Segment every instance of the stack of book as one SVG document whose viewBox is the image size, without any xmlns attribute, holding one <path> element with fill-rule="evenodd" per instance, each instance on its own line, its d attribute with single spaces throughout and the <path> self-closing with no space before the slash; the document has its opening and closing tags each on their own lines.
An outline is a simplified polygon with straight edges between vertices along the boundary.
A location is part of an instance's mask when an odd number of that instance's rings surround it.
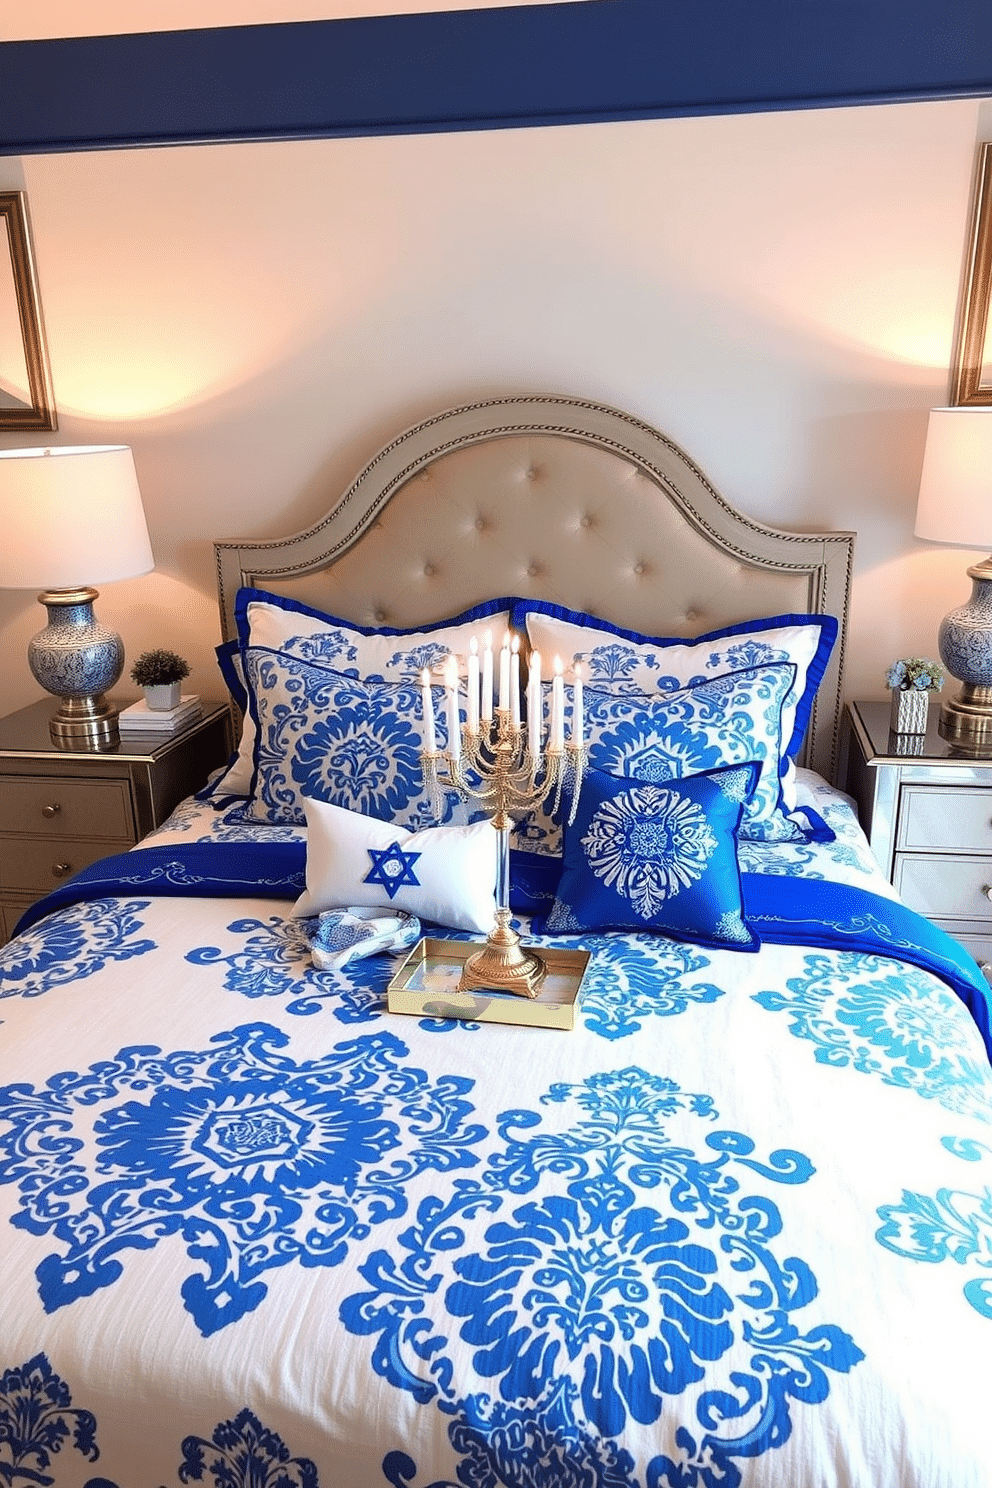
<svg viewBox="0 0 992 1488">
<path fill-rule="evenodd" d="M 183 695 L 178 706 L 165 710 L 152 710 L 143 698 L 121 710 L 119 716 L 119 725 L 122 734 L 145 737 L 167 736 L 185 727 L 201 714 L 201 702 L 197 695 Z"/>
</svg>

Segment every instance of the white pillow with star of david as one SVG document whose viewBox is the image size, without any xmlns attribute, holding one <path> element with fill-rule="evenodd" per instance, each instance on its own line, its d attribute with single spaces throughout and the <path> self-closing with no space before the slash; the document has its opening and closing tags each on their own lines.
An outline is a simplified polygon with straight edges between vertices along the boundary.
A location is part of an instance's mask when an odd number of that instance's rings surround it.
<svg viewBox="0 0 992 1488">
<path fill-rule="evenodd" d="M 450 928 L 488 934 L 494 923 L 497 862 L 497 834 L 487 820 L 464 826 L 440 826 L 414 832 L 326 802 L 304 797 L 307 826 L 306 889 L 294 907 L 294 914 L 303 918 L 341 907 L 389 907 Z"/>
</svg>

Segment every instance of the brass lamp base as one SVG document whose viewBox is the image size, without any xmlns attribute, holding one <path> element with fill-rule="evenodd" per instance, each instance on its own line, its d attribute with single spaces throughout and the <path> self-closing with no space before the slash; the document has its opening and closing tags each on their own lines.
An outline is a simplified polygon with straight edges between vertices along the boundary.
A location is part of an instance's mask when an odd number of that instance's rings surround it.
<svg viewBox="0 0 992 1488">
<path fill-rule="evenodd" d="M 91 697 L 63 699 L 61 707 L 51 718 L 49 724 L 50 737 L 56 746 L 67 750 L 92 751 L 111 750 L 120 745 L 119 711 L 101 694 Z"/>
<path fill-rule="evenodd" d="M 971 751 L 978 755 L 992 754 L 992 686 L 982 686 L 964 683 L 958 695 L 946 701 L 941 707 L 938 723 L 939 734 L 960 749 Z"/>
<path fill-rule="evenodd" d="M 523 949 L 519 935 L 510 927 L 508 912 L 497 909 L 497 922 L 484 947 L 469 957 L 464 966 L 457 988 L 459 992 L 480 989 L 487 989 L 511 993 L 531 999 L 537 996 L 547 971 L 546 963 L 537 953 Z"/>
</svg>

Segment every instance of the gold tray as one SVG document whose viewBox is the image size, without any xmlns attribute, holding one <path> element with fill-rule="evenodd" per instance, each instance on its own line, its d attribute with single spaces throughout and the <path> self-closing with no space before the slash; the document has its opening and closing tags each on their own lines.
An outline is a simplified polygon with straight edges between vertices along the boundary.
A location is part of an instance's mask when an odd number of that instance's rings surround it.
<svg viewBox="0 0 992 1488">
<path fill-rule="evenodd" d="M 465 962 L 483 942 L 451 941 L 426 937 L 413 947 L 387 987 L 388 1011 L 422 1017 L 450 1018 L 562 1029 L 573 1028 L 581 985 L 590 957 L 590 952 L 555 948 L 540 948 L 538 952 L 549 968 L 537 996 L 531 999 L 504 991 L 481 989 L 458 993 L 457 986 Z"/>
</svg>

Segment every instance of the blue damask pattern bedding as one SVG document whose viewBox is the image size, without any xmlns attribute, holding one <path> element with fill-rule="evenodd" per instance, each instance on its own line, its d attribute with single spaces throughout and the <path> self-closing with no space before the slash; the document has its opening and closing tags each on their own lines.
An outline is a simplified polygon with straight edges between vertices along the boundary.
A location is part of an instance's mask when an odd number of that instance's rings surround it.
<svg viewBox="0 0 992 1488">
<path fill-rule="evenodd" d="M 209 806 L 185 807 L 152 842 L 144 877 L 187 840 L 242 841 L 277 840 L 269 884 L 244 898 L 156 894 L 142 881 L 58 908 L 0 951 L 0 1470 L 4 1484 L 341 1488 L 820 1488 L 989 1488 L 988 1360 L 992 1355 L 992 1073 L 979 1029 L 947 970 L 909 952 L 911 924 L 876 870 L 845 802 L 810 777 L 800 782 L 837 834 L 835 843 L 751 847 L 741 866 L 766 919 L 844 890 L 870 904 L 887 937 L 866 922 L 848 944 L 770 943 L 751 956 L 638 933 L 583 936 L 593 958 L 578 1025 L 571 1033 L 390 1016 L 384 1009 L 388 956 L 322 972 L 311 964 L 308 921 L 292 918 L 291 867 L 299 829 L 240 826 Z"/>
</svg>

